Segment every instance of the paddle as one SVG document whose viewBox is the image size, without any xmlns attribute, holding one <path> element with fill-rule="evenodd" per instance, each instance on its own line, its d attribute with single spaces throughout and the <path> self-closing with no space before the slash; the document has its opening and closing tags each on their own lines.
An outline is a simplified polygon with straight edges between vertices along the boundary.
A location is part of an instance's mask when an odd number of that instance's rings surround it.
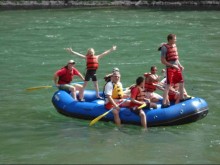
<svg viewBox="0 0 220 165">
<path fill-rule="evenodd" d="M 31 91 L 35 90 L 44 89 L 55 87 L 57 86 L 54 85 L 52 86 L 43 86 L 31 87 L 26 89 L 27 91 Z M 73 84 L 82 84 L 85 82 L 76 82 L 74 83 L 70 83 Z"/>
<path fill-rule="evenodd" d="M 102 118 L 112 111 L 112 110 L 116 109 L 114 107 L 112 108 L 103 114 L 97 117 L 90 122 L 89 126 L 91 126 L 95 124 L 97 122 Z M 131 98 L 128 98 L 126 99 L 119 104 L 117 105 L 120 105 L 129 99 Z"/>
<path fill-rule="evenodd" d="M 143 104 L 136 109 L 141 109 L 146 106 L 146 103 Z"/>
</svg>

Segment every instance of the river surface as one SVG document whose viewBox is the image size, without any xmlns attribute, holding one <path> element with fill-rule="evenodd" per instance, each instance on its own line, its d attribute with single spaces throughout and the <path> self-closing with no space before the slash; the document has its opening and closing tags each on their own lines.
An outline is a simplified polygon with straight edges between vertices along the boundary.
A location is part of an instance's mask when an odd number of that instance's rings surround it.
<svg viewBox="0 0 220 165">
<path fill-rule="evenodd" d="M 187 11 L 138 9 L 114 9 L 110 8 L 96 9 L 84 8 L 86 9 L 29 10 L 0 11 L 0 114 L 0 147 L 0 164 L 7 164 L 123 164 L 219 164 L 220 142 L 220 111 L 219 107 L 220 83 L 220 11 Z M 101 91 L 104 84 L 104 75 L 110 72 L 113 67 L 118 67 L 121 71 L 124 88 L 134 83 L 136 78 L 149 70 L 151 65 L 156 65 L 160 71 L 164 67 L 160 62 L 160 54 L 157 49 L 161 42 L 166 42 L 166 38 L 169 33 L 175 33 L 177 37 L 177 43 L 181 62 L 184 67 L 185 87 L 190 95 L 203 98 L 208 102 L 209 112 L 205 118 L 193 123 L 178 126 L 152 127 L 145 133 L 140 126 L 130 125 L 123 125 L 122 129 L 117 129 L 113 123 L 100 121 L 92 127 L 87 126 L 90 121 L 63 116 L 56 111 L 51 102 L 52 95 L 56 90 L 55 88 L 43 89 L 30 92 L 25 92 L 26 88 L 45 85 L 53 85 L 52 77 L 55 71 L 65 65 L 68 60 L 72 59 L 76 60 L 76 66 L 83 74 L 85 70 L 85 62 L 82 58 L 71 55 L 64 51 L 64 47 L 72 47 L 75 51 L 85 54 L 88 48 L 93 47 L 98 55 L 116 44 L 118 49 L 100 60 L 100 67 L 97 73 Z M 91 81 L 87 89 L 94 89 Z M 74 81 L 82 81 L 77 77 Z"/>
</svg>

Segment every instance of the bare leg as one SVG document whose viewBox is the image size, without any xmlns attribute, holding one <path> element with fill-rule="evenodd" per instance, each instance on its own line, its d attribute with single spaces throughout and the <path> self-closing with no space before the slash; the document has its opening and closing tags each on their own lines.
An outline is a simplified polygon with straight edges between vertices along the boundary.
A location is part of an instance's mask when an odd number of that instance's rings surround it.
<svg viewBox="0 0 220 165">
<path fill-rule="evenodd" d="M 83 87 L 82 88 L 79 94 L 79 98 L 80 100 L 84 98 L 84 91 L 88 83 L 88 81 L 84 81 Z"/>
<path fill-rule="evenodd" d="M 111 111 L 113 112 L 115 124 L 118 126 L 121 126 L 121 121 L 119 115 L 119 111 L 115 109 L 116 110 Z"/>
<path fill-rule="evenodd" d="M 152 92 L 152 96 L 150 100 L 152 102 L 157 103 L 160 99 L 164 98 L 158 94 L 154 92 Z"/>
<path fill-rule="evenodd" d="M 152 98 L 151 100 L 150 98 L 150 101 L 155 103 L 159 101 L 160 100 L 156 98 Z"/>
<path fill-rule="evenodd" d="M 147 121 L 146 116 L 143 110 L 140 110 L 140 114 L 139 115 L 141 119 L 141 123 L 144 128 L 147 128 Z"/>
<path fill-rule="evenodd" d="M 180 97 L 179 95 L 180 100 L 183 100 L 184 98 L 184 83 L 179 83 L 179 91 Z"/>
<path fill-rule="evenodd" d="M 177 94 L 175 96 L 175 104 L 179 103 L 180 101 L 180 96 L 181 95 Z"/>
<path fill-rule="evenodd" d="M 183 88 L 183 91 L 184 95 L 188 96 L 186 95 L 188 95 L 185 88 Z"/>
<path fill-rule="evenodd" d="M 185 87 L 183 90 L 184 94 L 184 97 L 187 98 L 191 98 L 191 96 L 187 94 Z"/>
<path fill-rule="evenodd" d="M 98 81 L 93 81 L 96 92 L 96 97 L 99 98 L 100 96 L 99 97 L 99 92 Z"/>
<path fill-rule="evenodd" d="M 83 86 L 79 84 L 75 84 L 74 86 L 77 92 L 78 91 L 79 91 L 79 96 L 80 94 L 80 93 L 84 93 L 82 92 Z M 79 97 L 79 98 L 80 98 L 81 97 Z"/>
<path fill-rule="evenodd" d="M 150 108 L 157 109 L 157 104 L 153 102 L 150 102 Z"/>
<path fill-rule="evenodd" d="M 76 100 L 77 100 L 76 93 L 76 88 L 73 86 L 69 88 L 70 92 L 71 92 L 71 96 Z"/>
<path fill-rule="evenodd" d="M 166 85 L 163 95 L 163 105 L 168 105 L 169 104 L 168 99 L 168 94 L 170 86 L 170 84 L 166 84 Z"/>
</svg>

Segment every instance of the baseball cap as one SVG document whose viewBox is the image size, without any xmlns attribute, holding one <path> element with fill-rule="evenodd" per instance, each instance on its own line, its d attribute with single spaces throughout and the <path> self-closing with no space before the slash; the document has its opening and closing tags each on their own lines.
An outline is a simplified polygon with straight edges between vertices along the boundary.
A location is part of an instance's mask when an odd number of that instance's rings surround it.
<svg viewBox="0 0 220 165">
<path fill-rule="evenodd" d="M 74 60 L 70 60 L 69 59 L 68 64 L 75 64 L 75 61 Z"/>
<path fill-rule="evenodd" d="M 112 72 L 119 72 L 119 69 L 115 67 L 116 68 L 113 68 Z"/>
<path fill-rule="evenodd" d="M 116 72 L 113 72 L 112 76 L 116 76 L 120 77 L 121 76 L 119 71 L 114 71 Z"/>
</svg>

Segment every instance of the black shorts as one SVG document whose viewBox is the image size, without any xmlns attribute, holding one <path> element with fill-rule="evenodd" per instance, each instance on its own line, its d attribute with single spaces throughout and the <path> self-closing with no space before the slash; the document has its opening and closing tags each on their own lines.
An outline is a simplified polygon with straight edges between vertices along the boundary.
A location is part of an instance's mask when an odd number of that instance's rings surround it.
<svg viewBox="0 0 220 165">
<path fill-rule="evenodd" d="M 96 72 L 96 70 L 87 70 L 85 77 L 85 81 L 89 81 L 92 77 L 92 81 L 97 81 Z"/>
</svg>

